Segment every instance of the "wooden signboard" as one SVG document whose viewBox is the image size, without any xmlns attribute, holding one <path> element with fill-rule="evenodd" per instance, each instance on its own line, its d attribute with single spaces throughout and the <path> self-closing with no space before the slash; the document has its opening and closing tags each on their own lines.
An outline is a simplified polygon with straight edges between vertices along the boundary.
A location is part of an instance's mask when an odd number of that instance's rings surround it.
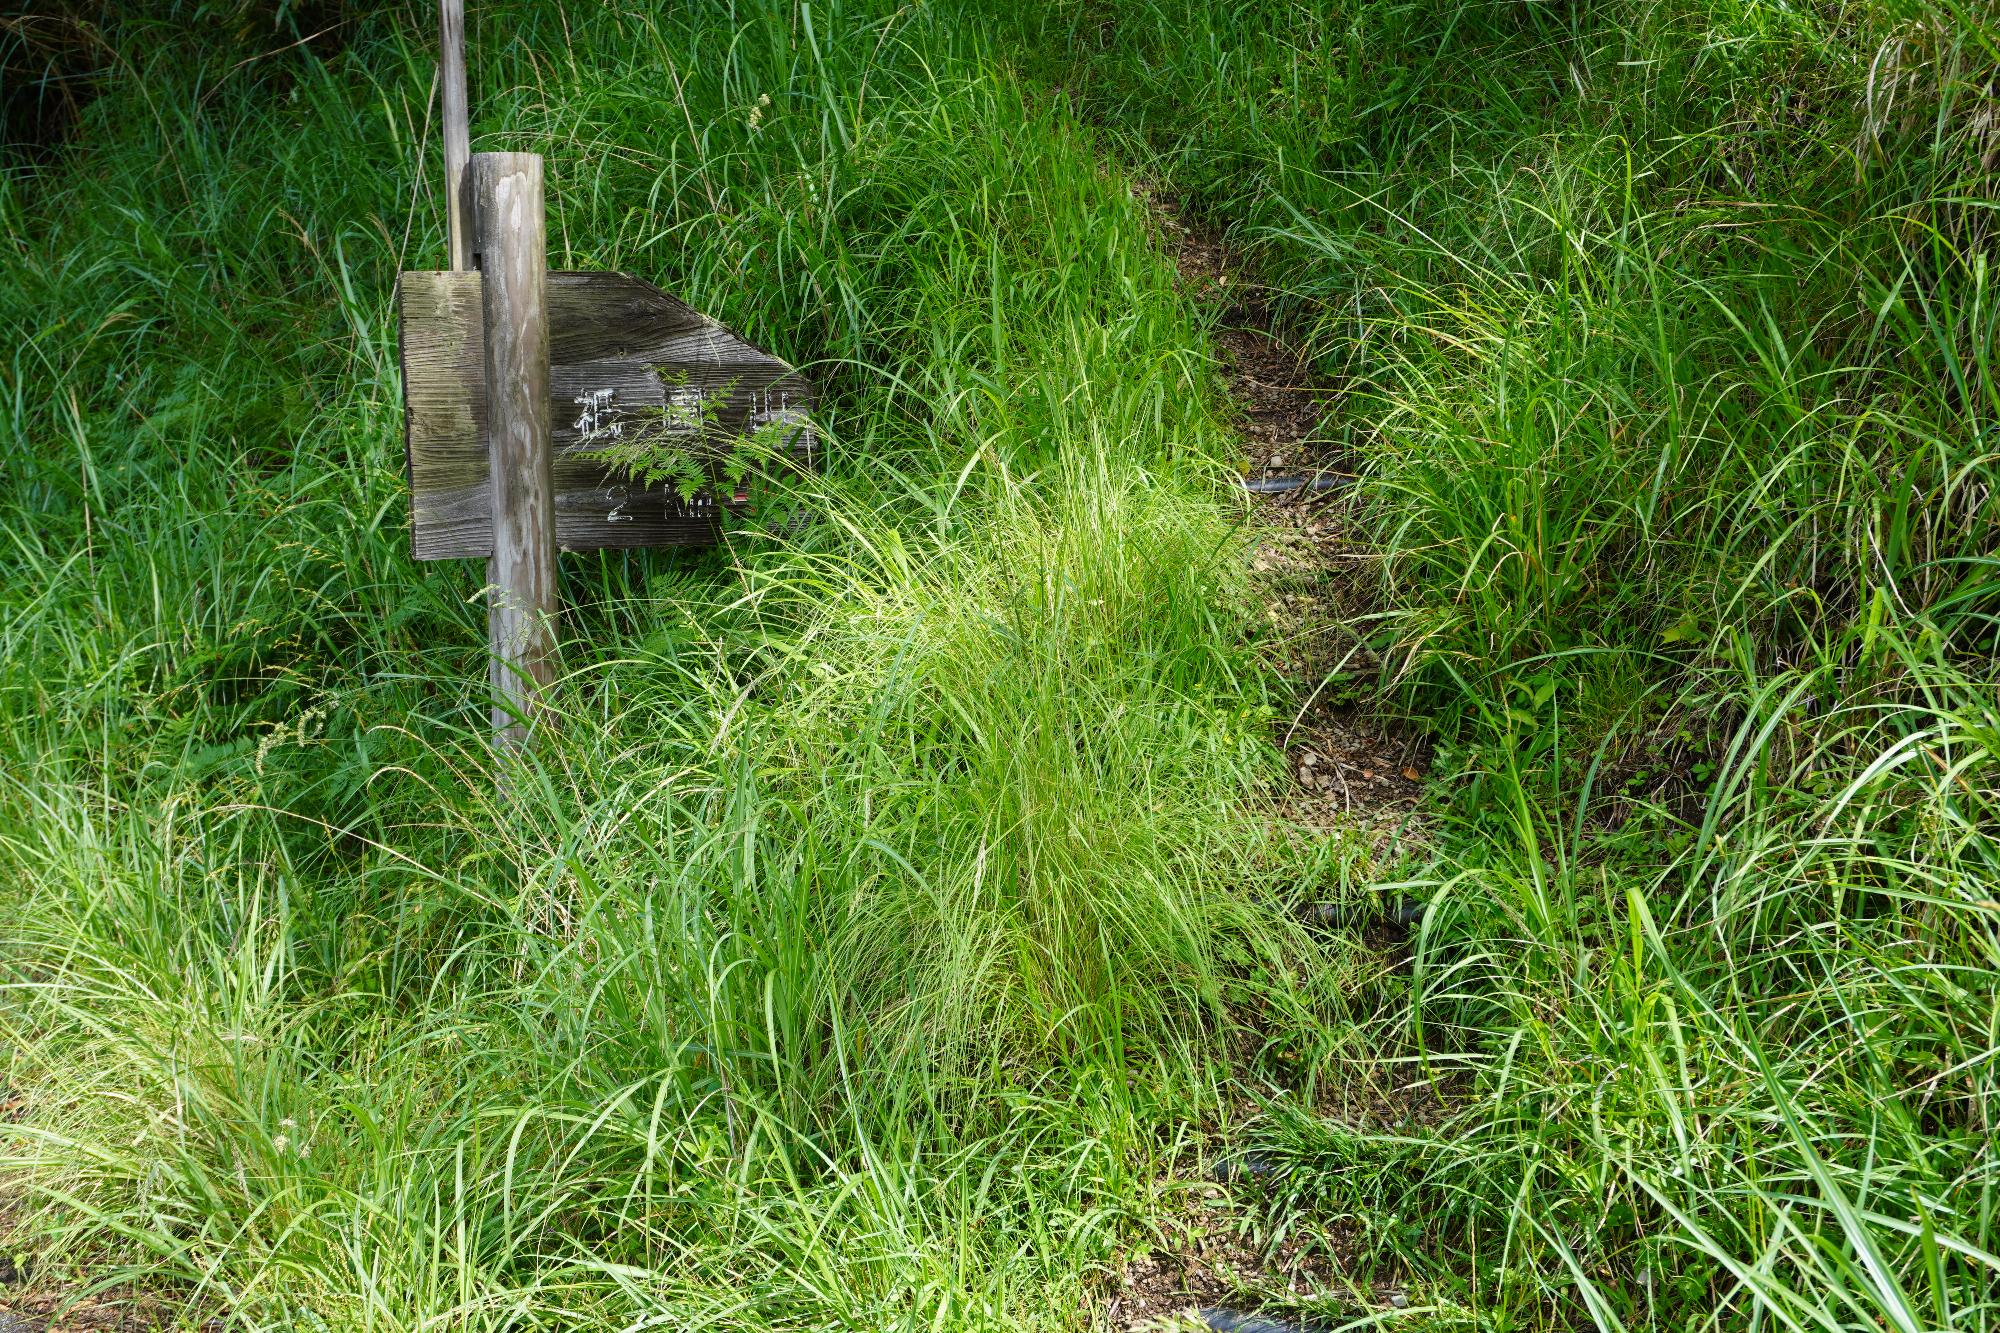
<svg viewBox="0 0 2000 1333">
<path fill-rule="evenodd" d="M 815 445 L 809 418 L 811 386 L 796 370 L 642 279 L 618 272 L 547 272 L 548 380 L 556 546 L 564 550 L 698 544 L 716 541 L 724 511 L 741 505 L 742 497 L 704 492 L 684 501 L 672 482 L 640 483 L 628 463 L 607 461 L 607 447 L 628 455 L 637 444 L 711 455 L 746 437 L 774 442 L 807 465 Z M 493 496 L 487 436 L 481 274 L 467 271 L 404 272 L 398 287 L 414 555 L 421 560 L 485 558 L 493 554 Z"/>
</svg>

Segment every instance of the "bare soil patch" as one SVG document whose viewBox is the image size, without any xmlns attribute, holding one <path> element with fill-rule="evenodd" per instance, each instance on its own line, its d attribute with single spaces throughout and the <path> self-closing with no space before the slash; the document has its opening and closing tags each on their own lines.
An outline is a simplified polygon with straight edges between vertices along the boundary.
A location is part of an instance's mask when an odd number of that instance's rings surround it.
<svg viewBox="0 0 2000 1333">
<path fill-rule="evenodd" d="M 1252 495 L 1261 536 L 1254 557 L 1276 664 L 1299 689 L 1297 711 L 1279 735 L 1297 785 L 1281 799 L 1280 816 L 1308 832 L 1366 831 L 1382 853 L 1393 850 L 1417 832 L 1414 815 L 1428 763 L 1427 745 L 1365 702 L 1363 684 L 1381 665 L 1355 628 L 1370 610 L 1368 565 L 1375 557 L 1350 520 L 1353 460 L 1342 456 L 1323 428 L 1340 395 L 1338 386 L 1317 376 L 1272 307 L 1266 288 L 1245 274 L 1217 235 L 1189 225 L 1155 197 L 1152 201 L 1185 288 L 1218 309 L 1215 339 L 1220 364 L 1240 420 L 1251 481 L 1291 478 L 1341 480 L 1343 484 Z"/>
<path fill-rule="evenodd" d="M 200 1319 L 175 1306 L 170 1300 L 116 1288 L 98 1294 L 80 1295 L 75 1289 L 39 1289 L 32 1283 L 17 1291 L 0 1292 L 0 1333 L 209 1333 L 222 1327 L 219 1321 Z"/>
<path fill-rule="evenodd" d="M 116 1285 L 96 1292 L 89 1274 L 72 1271 L 43 1273 L 34 1269 L 17 1245 L 26 1228 L 18 1189 L 0 1181 L 0 1333 L 173 1333 L 220 1328 L 220 1323 L 189 1312 L 186 1303 Z M 26 1096 L 0 1085 L 0 1137 L 8 1126 L 26 1121 L 30 1110 Z"/>
<path fill-rule="evenodd" d="M 1109 1329 L 1153 1333 L 1201 1327 L 1199 1311 L 1257 1305 L 1285 1297 L 1295 1300 L 1322 1298 L 1339 1291 L 1338 1253 L 1331 1255 L 1292 1236 L 1266 1252 L 1245 1235 L 1223 1187 L 1211 1185 L 1194 1192 L 1183 1207 L 1160 1221 L 1154 1245 L 1128 1252 L 1114 1271 L 1104 1313 Z"/>
<path fill-rule="evenodd" d="M 1377 858 L 1386 859 L 1423 838 L 1417 810 L 1430 754 L 1421 739 L 1382 715 L 1367 684 L 1381 666 L 1354 626 L 1368 614 L 1371 552 L 1351 520 L 1351 464 L 1326 436 L 1325 422 L 1339 399 L 1339 387 L 1317 377 L 1271 306 L 1266 289 L 1246 275 L 1218 236 L 1186 223 L 1155 195 L 1148 198 L 1186 290 L 1216 308 L 1215 348 L 1244 441 L 1247 491 L 1259 537 L 1252 561 L 1275 665 L 1297 689 L 1292 716 L 1280 719 L 1277 737 L 1294 780 L 1275 801 L 1274 820 L 1296 837 L 1364 837 Z M 1253 1151 L 1220 1172 L 1189 1167 L 1210 1180 L 1159 1221 L 1148 1245 L 1128 1251 L 1107 1278 L 1101 1316 L 1106 1327 L 1121 1331 L 1264 1327 L 1249 1311 L 1287 1307 L 1396 1309 L 1402 1292 L 1383 1283 L 1366 1290 L 1349 1277 L 1349 1244 L 1339 1230 L 1310 1239 L 1290 1234 L 1273 1247 L 1257 1244 L 1253 1220 L 1236 1196 L 1273 1170 Z M 1391 1087 L 1357 1078 L 1331 1080 L 1317 1091 L 1315 1111 L 1349 1124 L 1419 1126 L 1440 1119 L 1443 1103 L 1429 1086 Z M 1360 943 L 1386 972 L 1407 963 L 1407 932 L 1393 922 L 1363 922 Z M 1273 1316 L 1272 1328 L 1296 1327 L 1298 1323 Z M 1321 481 L 1273 490 L 1283 480 Z"/>
</svg>

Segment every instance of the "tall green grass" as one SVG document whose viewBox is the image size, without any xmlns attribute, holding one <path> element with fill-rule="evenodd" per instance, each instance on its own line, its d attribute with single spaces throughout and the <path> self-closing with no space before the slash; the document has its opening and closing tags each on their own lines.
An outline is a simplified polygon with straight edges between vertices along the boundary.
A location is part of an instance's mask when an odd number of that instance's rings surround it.
<svg viewBox="0 0 2000 1333">
<path fill-rule="evenodd" d="M 1177 293 L 1147 212 L 1069 112 L 989 61 L 977 30 L 931 10 L 750 4 L 599 10 L 474 5 L 475 144 L 548 154 L 552 263 L 639 271 L 810 370 L 824 390 L 828 469 L 788 497 L 807 522 L 783 538 L 749 526 L 715 552 L 567 556 L 556 734 L 498 799 L 483 736 L 477 569 L 407 559 L 391 290 L 396 270 L 441 262 L 427 9 L 350 16 L 336 51 L 308 44 L 248 62 L 212 28 L 126 20 L 114 70 L 58 160 L 0 183 L 0 215 L 20 238 L 0 298 L 8 331 L 3 596 L 4 1079 L 29 1100 L 0 1143 L 0 1174 L 40 1281 L 149 1286 L 242 1328 L 1031 1327 L 1071 1321 L 1090 1277 L 1147 1208 L 1154 1172 L 1219 1098 L 1217 1056 L 1254 967 L 1258 1005 L 1324 1006 L 1312 945 L 1262 905 L 1308 864 L 1246 811 L 1275 775 L 1268 678 L 1246 624 L 1245 527 L 1216 484 L 1232 455 L 1195 312 Z"/>
<path fill-rule="evenodd" d="M 2000 1015 L 1992 248 L 1996 34 L 1988 14 L 1941 0 L 1801 7 L 1748 0 L 1534 4 L 709 5 L 582 11 L 523 2 L 475 12 L 476 144 L 548 153 L 554 263 L 631 268 L 810 369 L 825 389 L 828 469 L 784 499 L 809 521 L 782 537 L 747 528 L 716 552 L 567 557 L 559 733 L 502 803 L 484 750 L 477 570 L 407 561 L 390 291 L 395 270 L 441 262 L 427 10 L 344 15 L 336 38 L 249 35 L 243 6 L 127 18 L 61 155 L 5 175 L 5 530 L 0 1041 L 28 1112 L 0 1143 L 16 1238 L 50 1280 L 136 1281 L 245 1327 L 1083 1327 L 1095 1271 L 1150 1226 L 1191 1137 L 1258 1098 L 1276 1179 L 1260 1234 L 1336 1249 L 1356 1282 L 1307 1312 L 1476 1328 L 1991 1329 L 2000 1324 L 1994 1123 Z M 1434 736 L 1434 860 L 1400 886 L 1431 903 L 1406 962 L 1361 986 L 1353 951 L 1288 927 L 1272 906 L 1327 883 L 1372 888 L 1340 842 L 1302 849 L 1253 815 L 1277 775 L 1241 519 L 1216 486 L 1234 455 L 1204 345 L 1133 182 L 1143 176 L 1231 233 L 1340 391 L 1330 432 L 1361 468 L 1353 515 L 1382 556 L 1367 632 L 1385 665 L 1374 697 Z M 1354 1293 L 1406 1282 L 1409 1311 L 1358 1313 Z M 1394 1084 L 1436 1112 L 1396 1124 Z"/>
<path fill-rule="evenodd" d="M 1165 158 L 1170 185 L 1253 254 L 1343 394 L 1337 436 L 1364 473 L 1355 511 L 1382 551 L 1375 628 L 1385 693 L 1438 738 L 1444 836 L 1408 981 L 1382 986 L 1374 1029 L 1388 1076 L 1444 1086 L 1451 1112 L 1433 1128 L 1394 1133 L 1286 1110 L 1271 1133 L 1294 1167 L 1283 1197 L 1295 1226 L 1345 1217 L 1383 1264 L 1422 1279 L 1440 1322 L 1492 1326 L 1990 1329 L 2000 1320 L 1994 1141 L 2000 973 L 1996 973 L 1996 482 L 1993 276 L 1996 32 L 1989 13 L 1958 5 L 1722 3 L 1215 5 L 1055 5 L 1014 25 L 1020 59 Z"/>
</svg>

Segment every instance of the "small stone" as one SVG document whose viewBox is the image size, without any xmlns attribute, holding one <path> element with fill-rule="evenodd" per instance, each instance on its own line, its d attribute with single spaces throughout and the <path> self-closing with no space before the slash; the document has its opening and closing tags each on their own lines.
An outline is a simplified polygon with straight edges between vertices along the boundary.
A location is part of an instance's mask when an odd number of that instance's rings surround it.
<svg viewBox="0 0 2000 1333">
<path fill-rule="evenodd" d="M 1398 1290 L 1389 1296 L 1389 1303 L 1392 1308 L 1399 1309 L 1407 1308 L 1409 1303 L 1407 1296 Z"/>
</svg>

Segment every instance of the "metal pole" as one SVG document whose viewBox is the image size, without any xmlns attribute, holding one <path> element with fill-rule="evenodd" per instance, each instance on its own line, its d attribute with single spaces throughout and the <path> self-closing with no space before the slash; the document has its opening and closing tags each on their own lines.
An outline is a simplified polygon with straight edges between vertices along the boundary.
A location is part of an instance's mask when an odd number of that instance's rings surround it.
<svg viewBox="0 0 2000 1333">
<path fill-rule="evenodd" d="M 481 153 L 470 158 L 469 181 L 474 203 L 474 245 L 481 276 L 488 442 L 492 482 L 493 546 L 489 569 L 489 629 L 496 746 L 505 753 L 524 746 L 538 710 L 538 694 L 553 680 L 556 598 L 553 481 L 552 475 L 543 162 L 539 154 Z"/>
</svg>

